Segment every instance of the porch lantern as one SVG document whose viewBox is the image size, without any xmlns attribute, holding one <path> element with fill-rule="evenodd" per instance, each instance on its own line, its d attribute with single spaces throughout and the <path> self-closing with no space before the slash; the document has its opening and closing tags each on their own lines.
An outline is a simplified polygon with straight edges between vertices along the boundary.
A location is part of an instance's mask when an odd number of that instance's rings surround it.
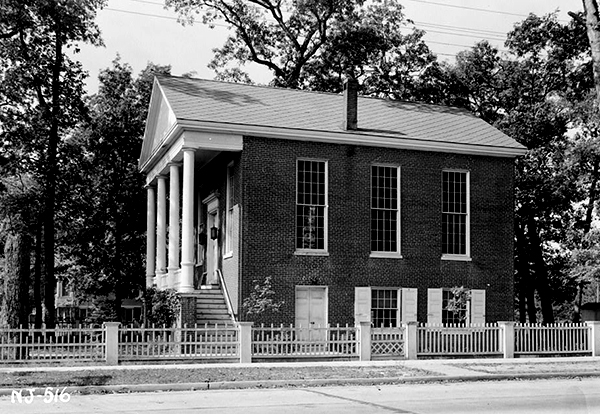
<svg viewBox="0 0 600 414">
<path fill-rule="evenodd" d="M 216 240 L 218 238 L 219 234 L 219 230 L 216 226 L 212 226 L 210 230 L 211 238 L 212 240 Z"/>
</svg>

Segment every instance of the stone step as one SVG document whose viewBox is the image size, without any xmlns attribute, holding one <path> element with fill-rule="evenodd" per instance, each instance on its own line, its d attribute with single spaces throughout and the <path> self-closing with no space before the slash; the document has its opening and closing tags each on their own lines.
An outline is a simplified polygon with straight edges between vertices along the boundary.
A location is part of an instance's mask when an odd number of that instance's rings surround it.
<svg viewBox="0 0 600 414">
<path fill-rule="evenodd" d="M 196 310 L 199 309 L 219 309 L 223 308 L 227 309 L 227 305 L 223 303 L 202 303 L 204 304 L 200 304 L 196 305 Z"/>
<path fill-rule="evenodd" d="M 212 298 L 210 299 L 206 299 L 197 301 L 196 303 L 196 307 L 198 308 L 202 306 L 213 305 L 225 305 L 225 301 L 221 298 Z"/>
</svg>

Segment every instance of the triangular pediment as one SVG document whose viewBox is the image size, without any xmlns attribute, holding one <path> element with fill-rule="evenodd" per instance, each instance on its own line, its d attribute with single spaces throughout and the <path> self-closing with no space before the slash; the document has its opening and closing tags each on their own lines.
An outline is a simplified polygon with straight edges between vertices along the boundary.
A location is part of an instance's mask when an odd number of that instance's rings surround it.
<svg viewBox="0 0 600 414">
<path fill-rule="evenodd" d="M 154 80 L 150 104 L 147 119 L 146 126 L 139 163 L 141 169 L 148 161 L 161 147 L 176 124 L 177 120 L 175 115 L 159 83 L 157 77 Z"/>
</svg>

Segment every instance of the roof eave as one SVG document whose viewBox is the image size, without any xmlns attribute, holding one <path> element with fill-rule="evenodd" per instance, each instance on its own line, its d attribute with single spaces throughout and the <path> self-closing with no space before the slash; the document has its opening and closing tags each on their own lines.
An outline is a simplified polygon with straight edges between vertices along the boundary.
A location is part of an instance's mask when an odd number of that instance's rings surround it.
<svg viewBox="0 0 600 414">
<path fill-rule="evenodd" d="M 380 147 L 399 149 L 423 151 L 444 152 L 500 157 L 515 157 L 523 155 L 528 151 L 524 146 L 512 147 L 481 145 L 434 141 L 421 138 L 388 136 L 379 134 L 370 134 L 359 130 L 350 132 L 344 131 L 336 132 L 300 129 L 270 127 L 255 125 L 221 123 L 202 121 L 178 120 L 177 126 L 185 130 L 190 130 L 200 132 L 217 132 L 243 135 L 317 142 Z"/>
</svg>

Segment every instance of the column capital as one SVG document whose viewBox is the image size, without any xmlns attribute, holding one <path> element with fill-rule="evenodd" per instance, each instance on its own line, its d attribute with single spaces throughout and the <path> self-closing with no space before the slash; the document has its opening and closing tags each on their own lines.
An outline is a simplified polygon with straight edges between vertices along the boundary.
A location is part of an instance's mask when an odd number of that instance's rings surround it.
<svg viewBox="0 0 600 414">
<path fill-rule="evenodd" d="M 176 166 L 177 167 L 181 167 L 183 164 L 183 162 L 181 161 L 172 161 L 167 164 L 168 167 Z"/>
<path fill-rule="evenodd" d="M 156 185 L 151 183 L 149 184 L 144 185 L 144 188 L 147 190 L 151 189 L 155 189 L 156 187 Z"/>
<path fill-rule="evenodd" d="M 164 180 L 168 180 L 169 177 L 168 174 L 159 174 L 155 177 L 159 180 L 162 179 Z"/>
</svg>

